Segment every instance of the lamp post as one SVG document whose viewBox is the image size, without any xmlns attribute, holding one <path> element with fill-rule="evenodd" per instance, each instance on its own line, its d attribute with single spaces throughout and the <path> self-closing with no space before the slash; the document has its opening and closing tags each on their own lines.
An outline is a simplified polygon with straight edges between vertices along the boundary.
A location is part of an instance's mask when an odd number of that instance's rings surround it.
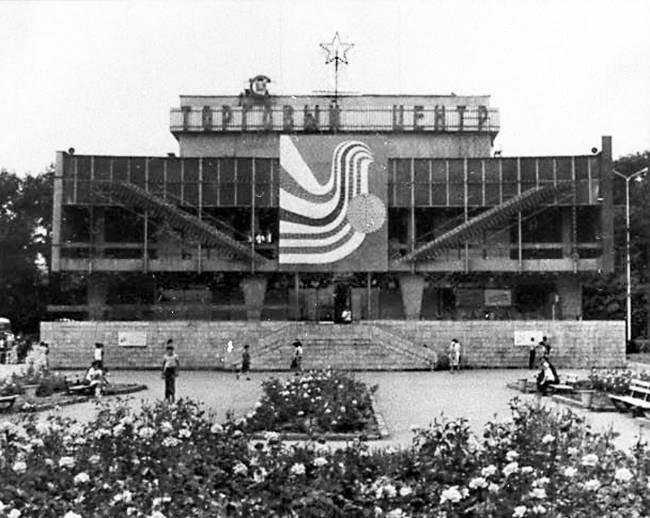
<svg viewBox="0 0 650 518">
<path fill-rule="evenodd" d="M 625 180 L 626 194 L 625 200 L 626 206 L 626 292 L 626 311 L 627 315 L 626 322 L 626 338 L 629 343 L 632 337 L 632 313 L 631 290 L 631 269 L 630 246 L 630 194 L 629 185 L 630 181 L 648 172 L 648 167 L 646 167 L 629 175 L 625 175 L 613 169 L 613 173 Z"/>
</svg>

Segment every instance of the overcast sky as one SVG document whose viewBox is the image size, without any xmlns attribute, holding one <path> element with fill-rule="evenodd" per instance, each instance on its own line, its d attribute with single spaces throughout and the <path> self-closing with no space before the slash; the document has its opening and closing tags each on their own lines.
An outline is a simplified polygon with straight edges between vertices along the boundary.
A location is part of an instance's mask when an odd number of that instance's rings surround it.
<svg viewBox="0 0 650 518">
<path fill-rule="evenodd" d="M 326 67 L 319 43 L 330 41 L 337 30 L 343 41 L 355 43 L 340 79 L 340 88 L 361 93 L 444 94 L 491 94 L 491 105 L 500 109 L 501 131 L 494 146 L 506 155 L 584 154 L 600 144 L 600 135 L 613 135 L 615 156 L 650 149 L 650 2 L 581 0 L 370 1 L 227 1 L 94 2 L 56 1 L 0 2 L 0 71 L 0 167 L 22 173 L 37 173 L 54 160 L 55 151 L 75 147 L 79 154 L 163 155 L 179 149 L 169 130 L 169 108 L 179 106 L 179 94 L 239 94 L 251 76 L 262 73 L 271 77 L 270 93 L 305 94 L 333 87 L 333 69 Z"/>
</svg>

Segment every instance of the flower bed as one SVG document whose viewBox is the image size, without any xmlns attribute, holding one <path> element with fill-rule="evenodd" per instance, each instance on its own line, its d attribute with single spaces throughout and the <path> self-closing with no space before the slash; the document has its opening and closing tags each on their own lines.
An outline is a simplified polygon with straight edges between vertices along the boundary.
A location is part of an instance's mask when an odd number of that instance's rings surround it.
<svg viewBox="0 0 650 518">
<path fill-rule="evenodd" d="M 145 406 L 137 414 L 122 403 L 102 404 L 94 421 L 84 424 L 52 415 L 44 423 L 29 415 L 17 423 L 0 423 L 0 516 L 76 518 L 124 516 L 155 518 L 201 516 L 257 517 L 280 516 L 319 517 L 323 516 L 450 517 L 547 517 L 648 516 L 650 512 L 650 454 L 642 444 L 627 454 L 613 448 L 611 435 L 594 435 L 579 417 L 569 412 L 558 413 L 540 406 L 523 405 L 515 399 L 512 404 L 512 422 L 488 422 L 480 438 L 472 434 L 465 419 L 435 422 L 428 428 L 415 430 L 411 448 L 370 450 L 365 442 L 355 441 L 337 450 L 315 442 L 288 446 L 273 436 L 264 441 L 249 441 L 245 421 L 219 424 L 197 404 L 186 400 L 170 406 L 161 402 Z"/>
<path fill-rule="evenodd" d="M 328 370 L 312 371 L 304 375 L 287 380 L 272 378 L 263 382 L 263 396 L 247 419 L 247 432 L 256 432 L 273 430 L 290 434 L 361 434 L 377 434 L 377 423 L 373 412 L 372 397 L 378 386 L 370 388 L 347 373 Z"/>
</svg>

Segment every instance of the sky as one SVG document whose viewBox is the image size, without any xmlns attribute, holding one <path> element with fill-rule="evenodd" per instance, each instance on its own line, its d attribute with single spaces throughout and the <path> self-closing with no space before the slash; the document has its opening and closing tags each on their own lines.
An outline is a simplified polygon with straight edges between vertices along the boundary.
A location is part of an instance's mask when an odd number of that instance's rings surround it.
<svg viewBox="0 0 650 518">
<path fill-rule="evenodd" d="M 305 94 L 333 88 L 333 68 L 325 65 L 325 54 L 318 44 L 331 41 L 335 33 L 355 46 L 348 52 L 349 64 L 341 69 L 339 89 L 363 93 L 404 94 L 489 94 L 491 106 L 500 109 L 501 130 L 494 145 L 505 156 L 583 154 L 600 147 L 601 135 L 612 135 L 615 156 L 650 150 L 650 3 L 646 0 L 463 0 L 395 1 L 391 0 L 311 1 L 268 0 L 210 1 L 8 1 L 0 2 L 0 73 L 0 167 L 21 174 L 37 174 L 54 161 L 56 151 L 74 147 L 79 154 L 156 155 L 178 152 L 178 144 L 169 131 L 169 108 L 178 107 L 180 94 L 238 95 L 255 74 L 269 75 L 271 94 Z"/>
</svg>

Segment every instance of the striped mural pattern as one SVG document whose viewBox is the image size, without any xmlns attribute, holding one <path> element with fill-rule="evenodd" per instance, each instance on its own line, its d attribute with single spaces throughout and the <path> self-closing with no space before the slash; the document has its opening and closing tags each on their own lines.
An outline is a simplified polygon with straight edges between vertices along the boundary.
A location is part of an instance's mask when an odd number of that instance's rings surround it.
<svg viewBox="0 0 650 518">
<path fill-rule="evenodd" d="M 344 141 L 336 146 L 332 154 L 329 177 L 323 182 L 318 180 L 291 138 L 287 136 L 280 136 L 280 219 L 279 262 L 285 264 L 324 264 L 333 263 L 353 253 L 364 241 L 365 233 L 354 230 L 347 217 L 350 201 L 356 197 L 368 193 L 368 169 L 373 160 L 373 156 L 368 146 L 360 141 Z"/>
</svg>

